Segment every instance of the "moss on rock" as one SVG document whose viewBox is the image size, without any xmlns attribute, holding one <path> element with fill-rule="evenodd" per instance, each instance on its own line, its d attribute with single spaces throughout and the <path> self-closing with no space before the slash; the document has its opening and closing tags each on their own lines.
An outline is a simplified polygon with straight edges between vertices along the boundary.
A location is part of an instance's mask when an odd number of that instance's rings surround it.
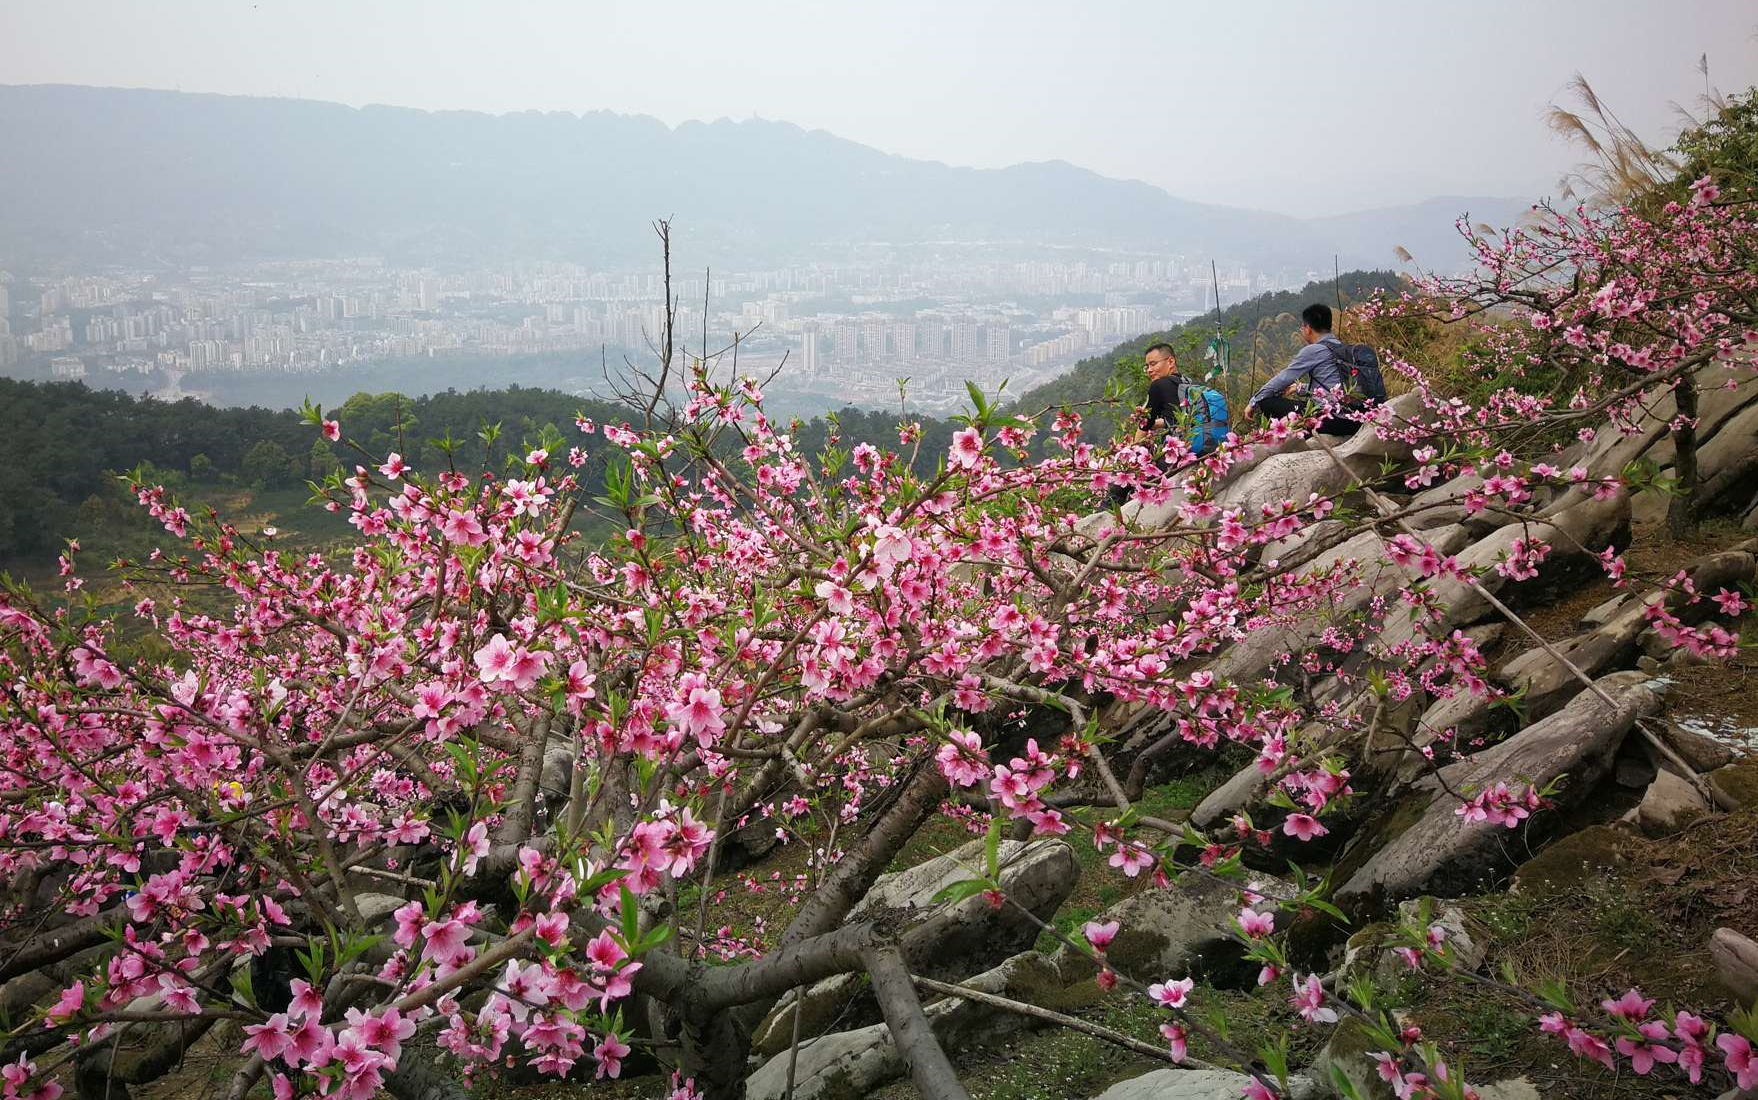
<svg viewBox="0 0 1758 1100">
<path fill-rule="evenodd" d="M 1615 826 L 1599 824 L 1555 841 L 1514 873 L 1510 892 L 1533 897 L 1542 897 L 1579 888 L 1585 883 L 1608 870 L 1614 870 L 1627 860 L 1623 848 L 1632 838 L 1628 832 Z"/>
<path fill-rule="evenodd" d="M 1352 1016 L 1341 1020 L 1323 1049 L 1318 1054 L 1309 1073 L 1328 1093 L 1334 1093 L 1333 1074 L 1339 1074 L 1353 1087 L 1355 1094 L 1363 1100 L 1397 1100 L 1390 1085 L 1381 1078 L 1371 1054 L 1384 1048 L 1372 1039 L 1365 1026 Z"/>
<path fill-rule="evenodd" d="M 1740 807 L 1758 806 L 1758 757 L 1748 757 L 1717 769 L 1709 774 L 1708 780 L 1713 789 Z"/>
</svg>

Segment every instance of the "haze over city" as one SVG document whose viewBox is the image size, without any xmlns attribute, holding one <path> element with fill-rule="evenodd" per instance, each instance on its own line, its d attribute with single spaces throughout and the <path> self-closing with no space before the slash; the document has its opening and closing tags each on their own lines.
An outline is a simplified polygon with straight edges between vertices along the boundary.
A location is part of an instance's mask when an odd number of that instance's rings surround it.
<svg viewBox="0 0 1758 1100">
<path fill-rule="evenodd" d="M 891 402 L 900 376 L 929 409 L 960 401 L 965 383 L 1043 382 L 1108 344 L 1267 292 L 1300 287 L 1337 267 L 1446 270 L 1470 258 L 1452 223 L 1511 225 L 1582 157 L 1544 122 L 1578 68 L 1633 129 L 1663 140 L 1714 81 L 1742 87 L 1758 70 L 1758 49 L 1742 3 L 1475 5 L 1471 20 L 1439 30 L 1420 7 L 1358 3 L 1217 8 L 1163 4 L 886 6 L 679 3 L 666 6 L 460 3 L 11 4 L 0 16 L 0 138 L 12 152 L 0 173 L 0 370 L 168 395 L 287 406 L 306 394 L 524 381 L 593 394 L 652 346 L 662 302 L 652 218 L 674 219 L 679 291 L 715 348 L 737 336 L 752 369 L 790 362 L 775 392 L 804 410 Z"/>
</svg>

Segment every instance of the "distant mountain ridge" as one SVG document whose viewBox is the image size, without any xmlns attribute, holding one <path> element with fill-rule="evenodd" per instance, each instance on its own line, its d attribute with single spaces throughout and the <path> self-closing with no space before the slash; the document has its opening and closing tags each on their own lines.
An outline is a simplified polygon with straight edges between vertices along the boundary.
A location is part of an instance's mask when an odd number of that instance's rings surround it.
<svg viewBox="0 0 1758 1100">
<path fill-rule="evenodd" d="M 753 263 L 800 256 L 825 242 L 975 240 L 1156 247 L 1276 266 L 1319 266 L 1340 251 L 1345 263 L 1389 264 L 1398 232 L 1373 212 L 1316 220 L 1183 200 L 1147 183 L 1110 179 L 1058 160 L 979 170 L 902 157 L 785 122 L 725 120 L 668 127 L 656 119 L 605 112 L 489 114 L 131 89 L 31 84 L 0 87 L 0 248 L 25 257 L 109 260 L 156 256 L 172 263 L 216 263 L 238 259 L 375 254 L 416 262 L 552 257 L 604 263 L 644 262 L 655 255 L 648 223 L 674 214 L 692 259 Z M 1435 219 L 1449 228 L 1457 209 Z"/>
</svg>

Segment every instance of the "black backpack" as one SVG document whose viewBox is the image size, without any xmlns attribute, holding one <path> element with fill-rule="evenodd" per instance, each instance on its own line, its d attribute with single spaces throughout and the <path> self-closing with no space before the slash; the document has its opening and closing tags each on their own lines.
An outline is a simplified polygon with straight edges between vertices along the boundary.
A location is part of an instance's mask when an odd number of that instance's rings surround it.
<svg viewBox="0 0 1758 1100">
<path fill-rule="evenodd" d="M 1388 398 L 1377 355 L 1372 346 L 1367 344 L 1348 344 L 1340 342 L 1330 348 L 1333 358 L 1338 365 L 1344 388 L 1358 394 L 1373 404 L 1383 402 Z"/>
</svg>

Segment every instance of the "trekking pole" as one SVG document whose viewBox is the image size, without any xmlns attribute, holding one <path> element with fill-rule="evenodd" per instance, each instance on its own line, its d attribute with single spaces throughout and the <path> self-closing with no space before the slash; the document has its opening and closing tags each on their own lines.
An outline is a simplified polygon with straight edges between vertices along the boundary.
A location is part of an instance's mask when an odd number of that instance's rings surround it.
<svg viewBox="0 0 1758 1100">
<path fill-rule="evenodd" d="M 1215 261 L 1211 258 L 1211 270 L 1215 301 L 1215 335 L 1213 350 L 1218 368 L 1223 366 L 1220 357 L 1222 353 L 1222 313 L 1219 298 L 1218 270 Z"/>
<path fill-rule="evenodd" d="M 1215 300 L 1215 319 L 1217 336 L 1221 334 L 1222 316 L 1219 298 L 1218 269 L 1215 261 L 1211 258 L 1211 269 Z"/>
<path fill-rule="evenodd" d="M 1248 398 L 1256 392 L 1256 377 L 1258 357 L 1258 346 L 1262 334 L 1261 323 L 1253 329 L 1252 337 L 1252 356 L 1247 394 Z"/>
<path fill-rule="evenodd" d="M 1340 291 L 1340 258 L 1338 254 L 1334 254 L 1334 277 L 1333 281 L 1334 293 L 1337 304 L 1337 311 L 1336 326 L 1340 328 L 1342 321 L 1344 309 Z"/>
</svg>

